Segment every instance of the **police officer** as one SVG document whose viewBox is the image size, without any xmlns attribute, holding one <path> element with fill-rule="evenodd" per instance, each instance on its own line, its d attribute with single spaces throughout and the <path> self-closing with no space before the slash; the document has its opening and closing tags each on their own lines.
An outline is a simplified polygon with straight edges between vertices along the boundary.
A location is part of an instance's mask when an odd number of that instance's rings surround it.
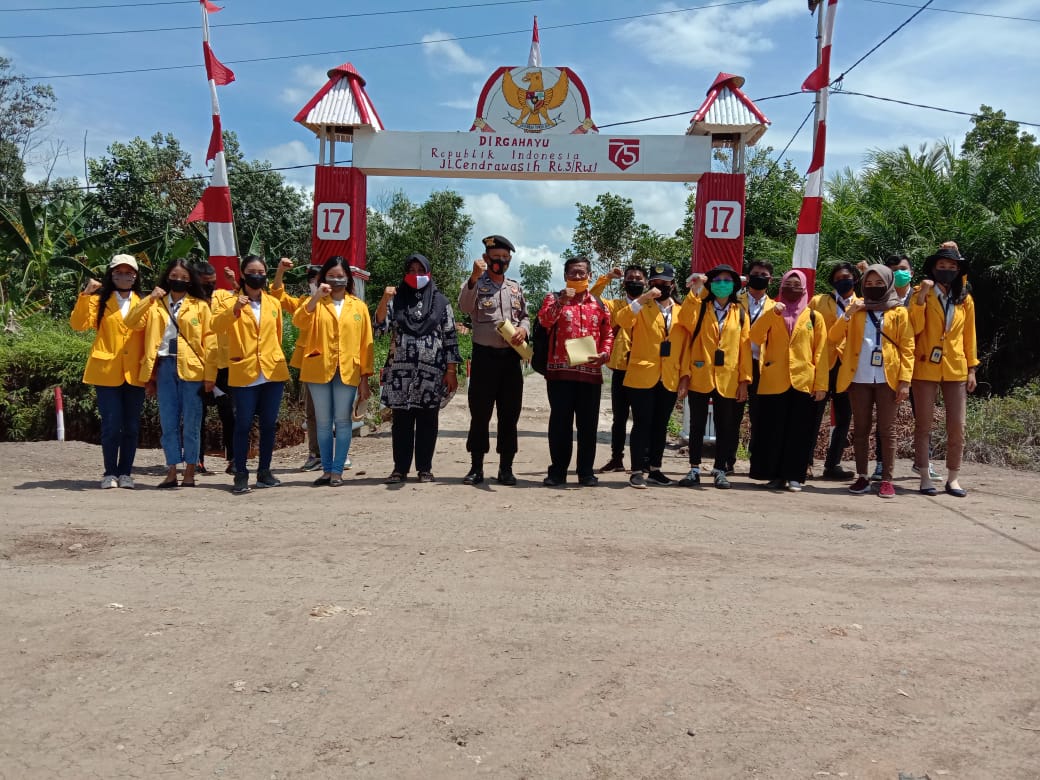
<svg viewBox="0 0 1040 780">
<path fill-rule="evenodd" d="M 503 485 L 516 485 L 512 467 L 517 448 L 517 426 L 522 405 L 523 379 L 520 356 L 509 344 L 519 345 L 527 340 L 530 328 L 527 305 L 519 283 L 505 277 L 515 246 L 499 234 L 482 239 L 485 249 L 481 258 L 475 261 L 471 275 L 461 289 L 458 301 L 459 309 L 471 317 L 473 348 L 468 398 L 471 420 L 466 446 L 471 458 L 471 466 L 463 484 L 474 485 L 484 482 L 483 466 L 484 456 L 490 449 L 489 426 L 492 413 L 497 403 L 497 451 L 500 457 L 498 480 Z M 511 322 L 516 332 L 508 343 L 498 332 L 497 327 L 504 322 Z"/>
</svg>

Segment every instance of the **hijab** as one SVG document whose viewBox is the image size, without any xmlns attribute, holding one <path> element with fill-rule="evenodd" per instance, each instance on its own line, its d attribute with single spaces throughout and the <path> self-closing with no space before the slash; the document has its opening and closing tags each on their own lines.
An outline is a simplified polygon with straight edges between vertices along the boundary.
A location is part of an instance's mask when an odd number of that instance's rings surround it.
<svg viewBox="0 0 1040 780">
<path fill-rule="evenodd" d="M 799 278 L 802 282 L 804 290 L 800 299 L 795 302 L 791 302 L 781 297 L 780 299 L 784 304 L 784 310 L 782 314 L 789 335 L 793 333 L 793 330 L 799 316 L 807 308 L 809 297 L 805 274 L 801 270 L 793 269 L 783 275 L 781 282 L 781 288 L 783 287 L 783 283 L 790 278 L 795 277 Z"/>
<path fill-rule="evenodd" d="M 886 311 L 900 306 L 902 301 L 895 287 L 893 270 L 886 266 L 881 264 L 869 265 L 862 275 L 864 280 L 868 274 L 873 272 L 879 276 L 885 284 L 885 295 L 879 300 L 875 301 L 867 300 L 864 296 L 864 303 L 866 311 Z"/>
<path fill-rule="evenodd" d="M 398 330 L 416 337 L 423 337 L 440 328 L 448 305 L 447 299 L 438 289 L 431 276 L 429 283 L 419 291 L 407 284 L 403 278 L 397 288 L 397 293 L 394 300 L 394 324 Z M 430 262 L 425 256 L 416 253 L 407 257 L 404 262 L 405 276 L 410 263 L 417 261 L 421 264 L 426 274 L 430 274 Z"/>
</svg>

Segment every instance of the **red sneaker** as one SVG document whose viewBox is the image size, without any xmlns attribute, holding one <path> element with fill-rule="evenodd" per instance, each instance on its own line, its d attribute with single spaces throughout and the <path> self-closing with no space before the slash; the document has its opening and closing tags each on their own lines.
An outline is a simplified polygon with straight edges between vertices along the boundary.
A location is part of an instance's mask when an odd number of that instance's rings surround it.
<svg viewBox="0 0 1040 780">
<path fill-rule="evenodd" d="M 883 480 L 880 485 L 878 494 L 880 498 L 890 499 L 896 496 L 893 483 L 887 480 Z"/>
<path fill-rule="evenodd" d="M 848 489 L 850 493 L 857 494 L 866 494 L 870 489 L 870 483 L 869 479 L 863 476 L 858 476 L 856 480 Z"/>
</svg>

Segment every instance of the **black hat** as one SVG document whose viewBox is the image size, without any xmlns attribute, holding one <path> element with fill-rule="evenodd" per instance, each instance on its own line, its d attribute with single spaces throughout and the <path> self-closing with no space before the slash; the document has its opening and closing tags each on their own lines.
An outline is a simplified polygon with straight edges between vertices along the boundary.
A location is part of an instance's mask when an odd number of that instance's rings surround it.
<svg viewBox="0 0 1040 780">
<path fill-rule="evenodd" d="M 735 280 L 739 279 L 739 275 L 732 267 L 727 264 L 721 264 L 706 272 L 707 281 L 710 283 L 717 276 L 723 273 L 728 273 L 732 275 Z"/>
<path fill-rule="evenodd" d="M 968 267 L 967 260 L 961 255 L 957 249 L 945 247 L 940 249 L 925 259 L 922 270 L 924 276 L 929 277 L 934 269 L 936 262 L 940 259 L 950 260 L 958 263 L 958 267 L 961 272 L 968 272 Z"/>
<path fill-rule="evenodd" d="M 486 251 L 492 249 L 503 249 L 513 253 L 516 251 L 514 245 L 507 239 L 500 235 L 492 235 L 482 239 Z"/>
<path fill-rule="evenodd" d="M 404 265 L 406 269 L 411 262 L 417 261 L 422 265 L 424 270 L 427 274 L 430 273 L 431 268 L 430 261 L 423 255 L 419 253 L 413 253 L 404 259 Z"/>
<path fill-rule="evenodd" d="M 673 266 L 667 263 L 660 262 L 650 263 L 649 270 L 650 272 L 649 281 L 659 280 L 674 281 L 675 277 L 675 271 Z"/>
</svg>

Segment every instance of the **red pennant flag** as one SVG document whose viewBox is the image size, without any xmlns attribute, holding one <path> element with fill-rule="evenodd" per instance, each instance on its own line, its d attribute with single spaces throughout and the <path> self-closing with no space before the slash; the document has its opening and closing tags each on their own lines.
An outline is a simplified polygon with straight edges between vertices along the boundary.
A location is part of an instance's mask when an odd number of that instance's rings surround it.
<svg viewBox="0 0 1040 780">
<path fill-rule="evenodd" d="M 223 10 L 223 7 L 219 7 L 212 3 L 207 0 L 199 0 L 205 8 L 207 12 L 211 13 L 215 13 Z"/>
<path fill-rule="evenodd" d="M 229 187 L 219 187 L 209 186 L 203 193 L 201 198 L 187 218 L 186 222 L 200 221 L 229 223 L 233 221 Z"/>
<path fill-rule="evenodd" d="M 205 65 L 208 78 L 214 81 L 217 86 L 221 86 L 229 84 L 235 80 L 235 74 L 218 60 L 214 54 L 208 42 L 203 41 Z"/>
<path fill-rule="evenodd" d="M 210 162 L 215 158 L 217 153 L 223 151 L 222 130 L 220 115 L 213 115 L 213 127 L 206 157 L 206 163 Z"/>
</svg>

